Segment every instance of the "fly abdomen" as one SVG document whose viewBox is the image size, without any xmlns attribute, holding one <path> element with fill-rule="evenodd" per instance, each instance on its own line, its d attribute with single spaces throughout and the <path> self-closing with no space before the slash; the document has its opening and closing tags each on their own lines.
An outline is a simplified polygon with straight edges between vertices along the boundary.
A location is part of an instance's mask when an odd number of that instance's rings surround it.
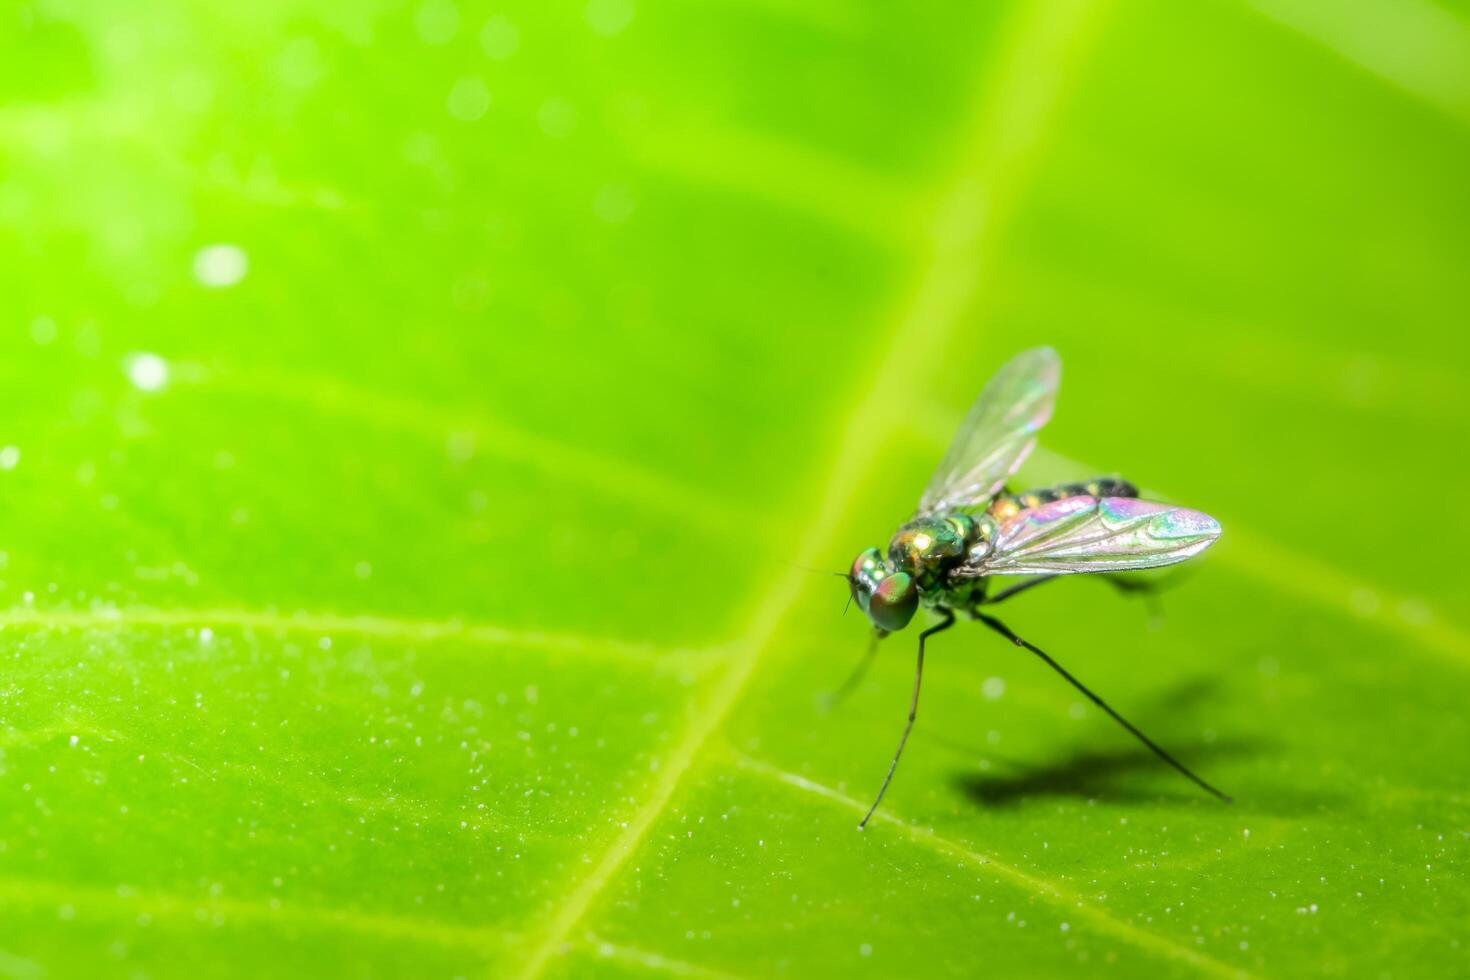
<svg viewBox="0 0 1470 980">
<path fill-rule="evenodd" d="M 1005 494 L 997 498 L 989 509 L 989 513 L 1000 521 L 1008 520 L 1021 510 L 1035 508 L 1055 501 L 1079 496 L 1104 497 L 1138 497 L 1138 489 L 1128 481 L 1115 477 L 1098 477 L 1084 482 L 1068 483 L 1046 488 L 1039 488 L 1016 494 Z"/>
</svg>

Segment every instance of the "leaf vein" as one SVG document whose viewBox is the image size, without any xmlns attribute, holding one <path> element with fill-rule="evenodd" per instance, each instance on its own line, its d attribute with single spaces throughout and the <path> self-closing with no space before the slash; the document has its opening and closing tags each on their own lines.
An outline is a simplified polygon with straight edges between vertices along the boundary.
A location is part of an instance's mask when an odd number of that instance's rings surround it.
<svg viewBox="0 0 1470 980">
<path fill-rule="evenodd" d="M 1322 4 L 1301 0 L 1248 0 L 1248 5 L 1265 18 L 1298 33 L 1350 63 L 1457 119 L 1461 123 L 1470 122 L 1470 28 L 1460 17 L 1429 0 L 1385 0 L 1347 4 Z"/>
<path fill-rule="evenodd" d="M 229 628 L 322 636 L 343 635 L 408 642 L 427 642 L 452 639 L 487 647 L 513 647 L 566 655 L 604 658 L 663 667 L 687 667 L 690 660 L 717 659 L 724 653 L 720 648 L 663 648 L 646 643 L 568 633 L 522 630 L 459 618 L 421 619 L 371 614 L 343 614 L 313 611 L 285 612 L 231 608 L 199 609 L 169 609 L 129 608 L 86 610 L 43 610 L 26 606 L 0 610 L 0 628 L 80 629 L 107 630 L 142 628 Z"/>
<path fill-rule="evenodd" d="M 1244 969 L 1230 966 L 1186 945 L 1143 929 L 1086 901 L 1078 894 L 1050 881 L 895 816 L 888 810 L 879 809 L 873 820 L 897 828 L 912 842 L 955 858 L 1014 884 L 1073 914 L 1086 919 L 1103 932 L 1169 960 L 1188 964 L 1209 975 L 1234 980 L 1250 976 Z M 736 752 L 735 760 L 741 768 L 839 804 L 857 815 L 867 813 L 867 805 L 834 789 Z"/>
<path fill-rule="evenodd" d="M 21 906 L 70 905 L 78 915 L 146 915 L 174 920 L 223 919 L 338 929 L 370 936 L 402 938 L 450 948 L 474 948 L 485 952 L 511 943 L 515 935 L 478 926 L 465 926 L 387 914 L 370 913 L 352 909 L 298 905 L 270 900 L 236 899 L 205 895 L 194 898 L 169 893 L 145 891 L 121 884 L 113 889 L 23 876 L 0 875 L 0 906 Z"/>
<path fill-rule="evenodd" d="M 302 404 L 325 416 L 356 420 L 384 432 L 398 432 L 437 443 L 449 453 L 452 441 L 461 440 L 467 459 L 479 454 L 524 464 L 644 508 L 652 506 L 717 539 L 735 541 L 761 522 L 761 516 L 715 495 L 618 456 L 596 452 L 507 424 L 470 410 L 458 410 L 352 385 L 330 376 L 254 372 L 245 369 L 223 368 L 193 372 L 197 384 Z"/>
<path fill-rule="evenodd" d="M 586 937 L 586 946 L 602 958 L 643 968 L 650 971 L 696 980 L 738 980 L 736 975 L 675 959 L 654 951 L 612 943 L 590 933 Z"/>
</svg>

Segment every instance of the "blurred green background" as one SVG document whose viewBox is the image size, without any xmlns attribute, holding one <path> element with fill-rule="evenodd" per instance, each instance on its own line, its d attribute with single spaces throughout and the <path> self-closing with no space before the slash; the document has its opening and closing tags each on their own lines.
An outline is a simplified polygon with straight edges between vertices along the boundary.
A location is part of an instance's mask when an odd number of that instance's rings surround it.
<svg viewBox="0 0 1470 980">
<path fill-rule="evenodd" d="M 26 0 L 0 9 L 0 977 L 1021 975 L 1465 976 L 1470 915 L 1470 637 L 1464 573 L 1470 227 L 1470 11 L 1460 2 L 859 4 L 830 0 L 582 0 L 562 5 L 387 0 L 216 3 Z M 912 631 L 889 642 L 874 672 L 841 711 L 816 706 L 862 651 L 865 626 L 828 575 L 905 518 L 968 403 L 1004 359 L 1040 342 L 1058 347 L 1066 368 L 1057 415 L 1022 483 L 1119 471 L 1160 495 L 1216 514 L 1227 533 L 1156 616 L 1086 579 L 1055 584 L 1008 605 L 1006 618 L 1239 800 L 1222 808 L 1160 766 L 1034 661 L 968 624 L 934 644 L 918 728 L 878 821 L 855 833 L 899 733 L 912 671 Z"/>
</svg>

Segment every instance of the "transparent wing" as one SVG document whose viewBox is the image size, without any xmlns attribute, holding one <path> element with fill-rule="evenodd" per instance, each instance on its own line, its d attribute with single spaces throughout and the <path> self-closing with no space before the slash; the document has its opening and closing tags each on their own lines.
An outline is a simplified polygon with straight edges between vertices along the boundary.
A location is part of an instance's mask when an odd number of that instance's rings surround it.
<svg viewBox="0 0 1470 980">
<path fill-rule="evenodd" d="M 1035 447 L 1036 433 L 1049 421 L 1060 376 L 1060 360 L 1054 349 L 1043 347 L 1022 352 L 1002 367 L 981 392 L 920 499 L 918 513 L 926 514 L 950 508 L 984 508 Z"/>
<path fill-rule="evenodd" d="M 1116 571 L 1156 568 L 1184 561 L 1204 550 L 1218 538 L 1222 529 L 1216 520 L 1200 512 L 1132 498 L 1079 496 L 1061 500 L 1023 511 L 1001 526 L 988 556 L 973 565 L 974 575 L 1019 574 L 1057 574 Z"/>
</svg>

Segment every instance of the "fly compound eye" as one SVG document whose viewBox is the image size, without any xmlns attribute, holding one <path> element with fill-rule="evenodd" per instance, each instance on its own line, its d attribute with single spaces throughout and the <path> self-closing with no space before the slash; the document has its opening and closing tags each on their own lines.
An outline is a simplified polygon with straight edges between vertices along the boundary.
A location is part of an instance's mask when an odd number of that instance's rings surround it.
<svg viewBox="0 0 1470 980">
<path fill-rule="evenodd" d="M 856 557 L 848 574 L 851 595 L 865 613 L 869 611 L 870 598 L 880 583 L 887 575 L 887 570 L 882 561 L 881 555 L 876 547 L 870 547 Z"/>
<path fill-rule="evenodd" d="M 899 572 L 888 576 L 878 583 L 869 601 L 868 612 L 875 625 L 889 632 L 895 632 L 905 628 L 916 612 L 919 597 L 917 588 L 912 577 L 908 573 Z"/>
</svg>

